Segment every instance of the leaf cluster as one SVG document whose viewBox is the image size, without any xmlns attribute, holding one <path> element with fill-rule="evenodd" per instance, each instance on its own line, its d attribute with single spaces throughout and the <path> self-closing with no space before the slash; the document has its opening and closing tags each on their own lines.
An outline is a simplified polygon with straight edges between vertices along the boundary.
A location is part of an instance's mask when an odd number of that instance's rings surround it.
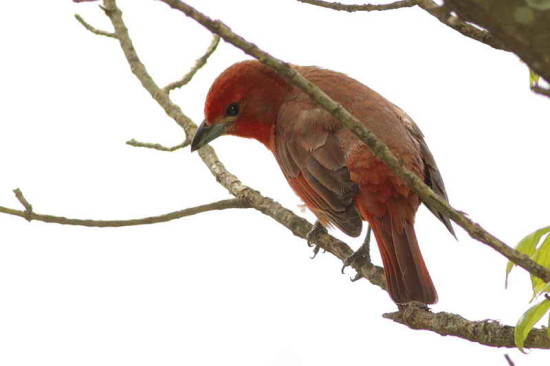
<svg viewBox="0 0 550 366">
<path fill-rule="evenodd" d="M 532 328 L 550 311 L 550 282 L 547 283 L 535 276 L 531 274 L 531 283 L 533 294 L 530 302 L 532 302 L 544 294 L 544 299 L 523 313 L 518 322 L 515 329 L 514 336 L 515 343 L 518 348 L 523 351 L 524 342 Z M 550 225 L 532 233 L 523 238 L 518 244 L 515 249 L 527 255 L 535 262 L 547 268 L 550 268 Z M 506 269 L 506 284 L 507 286 L 509 274 L 516 264 L 509 262 Z M 550 339 L 550 315 L 548 321 L 548 336 Z"/>
</svg>

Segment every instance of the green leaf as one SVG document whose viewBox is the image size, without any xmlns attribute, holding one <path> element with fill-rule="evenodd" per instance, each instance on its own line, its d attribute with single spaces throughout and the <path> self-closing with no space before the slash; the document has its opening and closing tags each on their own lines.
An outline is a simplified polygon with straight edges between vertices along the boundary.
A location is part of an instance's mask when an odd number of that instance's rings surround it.
<svg viewBox="0 0 550 366">
<path fill-rule="evenodd" d="M 533 306 L 526 311 L 520 318 L 518 322 L 514 331 L 514 340 L 516 345 L 520 350 L 521 352 L 525 353 L 523 348 L 525 340 L 530 332 L 534 326 L 550 309 L 550 300 L 546 299 L 541 302 Z"/>
<path fill-rule="evenodd" d="M 541 77 L 530 69 L 529 70 L 530 87 L 532 88 L 537 85 L 540 78 Z"/>
<path fill-rule="evenodd" d="M 519 242 L 515 248 L 518 251 L 532 257 L 535 253 L 537 245 L 543 235 L 547 234 L 550 230 L 550 226 L 547 226 L 536 231 L 530 234 L 525 237 Z M 508 280 L 508 276 L 515 264 L 513 262 L 509 261 L 507 265 L 506 272 L 506 276 L 505 287 L 507 287 Z"/>
<path fill-rule="evenodd" d="M 545 237 L 545 239 L 539 248 L 535 252 L 533 256 L 533 260 L 542 266 L 547 267 L 545 268 L 550 268 L 550 235 Z M 532 287 L 534 292 L 533 297 L 537 296 L 546 285 L 544 281 L 537 277 L 531 274 Z"/>
</svg>

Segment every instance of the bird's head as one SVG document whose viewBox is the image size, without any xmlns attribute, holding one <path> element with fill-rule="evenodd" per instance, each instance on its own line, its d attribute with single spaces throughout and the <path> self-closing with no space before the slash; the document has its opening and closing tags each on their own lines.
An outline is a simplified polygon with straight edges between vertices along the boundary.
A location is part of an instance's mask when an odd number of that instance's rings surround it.
<svg viewBox="0 0 550 366">
<path fill-rule="evenodd" d="M 291 89 L 285 80 L 268 67 L 255 60 L 236 63 L 228 68 L 215 80 L 208 93 L 205 105 L 205 119 L 196 132 L 190 150 L 195 151 L 221 135 L 227 134 L 256 139 L 271 148 L 271 141 L 278 111 L 284 98 Z"/>
</svg>

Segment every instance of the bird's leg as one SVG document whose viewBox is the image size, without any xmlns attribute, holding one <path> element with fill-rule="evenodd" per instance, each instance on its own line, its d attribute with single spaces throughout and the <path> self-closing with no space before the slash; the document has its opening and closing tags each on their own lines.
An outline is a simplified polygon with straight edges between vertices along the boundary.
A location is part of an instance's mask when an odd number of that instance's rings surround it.
<svg viewBox="0 0 550 366">
<path fill-rule="evenodd" d="M 351 255 L 344 260 L 344 263 L 341 271 L 344 273 L 346 267 L 351 265 L 355 265 L 360 266 L 364 264 L 371 264 L 370 251 L 370 246 L 371 234 L 372 230 L 369 224 L 366 236 L 363 245 L 356 251 Z M 351 279 L 353 282 L 363 277 L 358 273 L 355 277 Z"/>
<path fill-rule="evenodd" d="M 313 226 L 313 228 L 306 234 L 306 238 L 308 246 L 315 246 L 314 250 L 313 251 L 314 255 L 310 259 L 314 259 L 318 253 L 321 248 L 318 244 L 314 243 L 318 238 L 319 235 L 327 232 L 326 228 L 323 226 L 319 220 L 317 220 Z"/>
</svg>

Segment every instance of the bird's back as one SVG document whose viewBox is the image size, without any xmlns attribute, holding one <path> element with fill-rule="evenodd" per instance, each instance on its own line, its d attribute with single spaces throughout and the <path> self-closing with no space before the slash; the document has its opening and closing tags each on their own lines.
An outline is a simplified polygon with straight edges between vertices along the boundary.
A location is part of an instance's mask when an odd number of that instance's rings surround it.
<svg viewBox="0 0 550 366">
<path fill-rule="evenodd" d="M 375 91 L 354 79 L 342 73 L 315 67 L 297 67 L 304 77 L 319 87 L 333 99 L 342 105 L 380 139 L 399 157 L 409 160 L 405 155 L 420 156 L 420 145 L 411 134 L 412 122 L 411 118 L 403 118 L 407 116 L 397 107 Z M 349 152 L 364 144 L 350 131 L 344 128 L 344 132 L 341 137 L 342 143 Z M 295 89 L 293 97 L 298 99 L 312 109 L 323 109 L 316 105 L 304 94 Z M 342 129 L 342 124 L 326 111 L 323 120 L 330 120 L 332 124 Z M 422 161 L 406 161 L 406 165 L 413 163 L 422 167 Z M 311 120 L 304 123 L 318 123 Z"/>
</svg>

